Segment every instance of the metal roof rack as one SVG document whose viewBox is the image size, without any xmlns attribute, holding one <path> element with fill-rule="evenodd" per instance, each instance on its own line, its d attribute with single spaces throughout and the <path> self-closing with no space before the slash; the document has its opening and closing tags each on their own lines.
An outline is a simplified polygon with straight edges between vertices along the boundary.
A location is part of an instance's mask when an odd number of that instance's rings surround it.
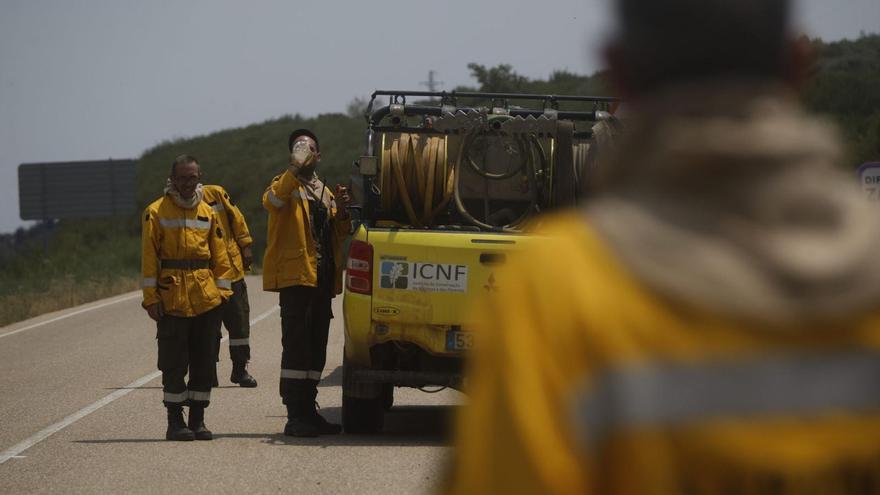
<svg viewBox="0 0 880 495">
<path fill-rule="evenodd" d="M 403 116 L 438 116 L 459 112 L 480 112 L 478 108 L 457 106 L 457 99 L 477 99 L 490 100 L 492 113 L 501 113 L 515 117 L 543 117 L 552 116 L 558 120 L 596 121 L 601 119 L 600 106 L 620 101 L 617 97 L 506 93 L 443 91 L 439 92 L 425 91 L 403 91 L 377 90 L 372 95 L 365 113 L 368 124 L 373 128 L 378 127 L 382 120 L 392 113 L 396 116 L 395 126 L 400 124 Z M 594 103 L 596 108 L 592 111 L 563 111 L 558 109 L 559 102 L 579 102 Z M 436 105 L 416 104 L 410 105 L 406 103 L 406 97 L 437 98 L 441 99 Z M 509 101 L 539 101 L 543 103 L 541 109 L 511 106 Z M 389 96 L 389 104 L 373 111 L 375 100 L 381 96 Z"/>
</svg>

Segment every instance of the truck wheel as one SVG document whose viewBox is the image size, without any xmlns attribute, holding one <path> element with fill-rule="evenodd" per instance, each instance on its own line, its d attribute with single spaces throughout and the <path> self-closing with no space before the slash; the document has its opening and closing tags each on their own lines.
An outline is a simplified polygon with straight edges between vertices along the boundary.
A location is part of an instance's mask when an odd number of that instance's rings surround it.
<svg viewBox="0 0 880 495">
<path fill-rule="evenodd" d="M 343 395 L 342 400 L 342 414 L 343 426 L 346 432 L 354 434 L 368 434 L 380 432 L 384 424 L 384 410 L 382 398 L 370 399 L 357 398 Z"/>
<path fill-rule="evenodd" d="M 394 387 L 391 383 L 383 385 L 382 397 L 381 395 L 383 409 L 386 411 L 390 410 L 392 408 L 394 401 Z"/>
<path fill-rule="evenodd" d="M 385 399 L 384 386 L 382 394 L 375 398 L 361 398 L 346 394 L 346 390 L 357 390 L 357 384 L 354 380 L 353 367 L 346 358 L 343 358 L 343 379 L 342 416 L 343 428 L 347 433 L 358 434 L 368 434 L 380 432 L 384 424 Z"/>
</svg>

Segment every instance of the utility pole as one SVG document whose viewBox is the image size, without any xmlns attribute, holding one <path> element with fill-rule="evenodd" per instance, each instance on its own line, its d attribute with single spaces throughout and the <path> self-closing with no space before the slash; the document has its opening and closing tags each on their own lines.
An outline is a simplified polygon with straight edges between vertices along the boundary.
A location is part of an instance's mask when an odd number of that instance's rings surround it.
<svg viewBox="0 0 880 495">
<path fill-rule="evenodd" d="M 439 90 L 443 86 L 444 82 L 442 81 L 438 81 L 435 79 L 436 71 L 430 69 L 428 75 L 428 80 L 418 83 L 421 85 L 427 87 L 430 92 L 435 92 Z M 431 101 L 436 100 L 432 96 Z"/>
</svg>

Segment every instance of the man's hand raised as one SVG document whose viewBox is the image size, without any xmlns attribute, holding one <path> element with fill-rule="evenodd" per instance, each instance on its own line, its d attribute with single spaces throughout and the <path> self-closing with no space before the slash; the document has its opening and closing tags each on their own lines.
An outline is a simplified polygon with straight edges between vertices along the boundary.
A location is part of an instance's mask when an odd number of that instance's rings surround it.
<svg viewBox="0 0 880 495">
<path fill-rule="evenodd" d="M 352 200 L 351 196 L 347 187 L 342 185 L 337 185 L 335 197 L 337 204 L 337 218 L 341 220 L 345 220 L 349 218 L 349 213 L 348 208 L 351 206 Z"/>
</svg>

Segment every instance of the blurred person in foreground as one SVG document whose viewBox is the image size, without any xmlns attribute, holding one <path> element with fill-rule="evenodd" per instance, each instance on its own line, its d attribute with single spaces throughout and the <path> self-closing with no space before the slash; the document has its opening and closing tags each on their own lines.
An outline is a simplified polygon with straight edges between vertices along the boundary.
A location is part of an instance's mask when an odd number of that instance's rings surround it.
<svg viewBox="0 0 880 495">
<path fill-rule="evenodd" d="M 253 241 L 243 214 L 225 189 L 218 185 L 205 185 L 203 199 L 216 213 L 224 232 L 228 233 L 225 239 L 229 258 L 233 269 L 232 286 L 233 295 L 224 305 L 222 311 L 222 321 L 229 335 L 229 351 L 233 366 L 229 381 L 242 387 L 249 388 L 257 387 L 257 383 L 247 370 L 247 363 L 251 358 L 250 337 L 250 309 L 245 274 L 250 268 L 253 261 L 252 246 Z M 218 341 L 217 348 L 217 361 L 219 361 L 220 345 Z M 222 340 L 222 334 L 218 332 L 217 341 Z M 213 386 L 219 385 L 215 377 Z"/>
<path fill-rule="evenodd" d="M 547 238 L 509 265 L 496 296 L 483 308 L 469 386 L 472 401 L 458 419 L 451 475 L 446 488 L 450 493 L 595 493 L 599 494 L 880 493 L 880 238 L 876 212 L 859 196 L 852 178 L 837 171 L 839 146 L 833 129 L 803 112 L 795 92 L 804 79 L 810 58 L 806 44 L 794 41 L 788 32 L 789 4 L 786 0 L 621 0 L 616 3 L 621 29 L 605 52 L 612 74 L 631 112 L 615 166 L 602 193 L 581 210 L 542 220 Z"/>
<path fill-rule="evenodd" d="M 204 195 L 199 164 L 191 155 L 181 155 L 174 160 L 164 195 L 147 207 L 142 218 L 142 267 L 143 305 L 151 319 L 157 322 L 158 366 L 162 373 L 163 403 L 167 409 L 168 425 L 165 439 L 180 441 L 213 439 L 212 434 L 205 426 L 204 413 L 210 402 L 212 383 L 216 376 L 217 335 L 220 331 L 223 303 L 232 297 L 232 270 L 221 224 L 214 211 L 203 199 Z M 183 422 L 183 409 L 187 404 L 189 408 L 188 423 Z"/>
</svg>

